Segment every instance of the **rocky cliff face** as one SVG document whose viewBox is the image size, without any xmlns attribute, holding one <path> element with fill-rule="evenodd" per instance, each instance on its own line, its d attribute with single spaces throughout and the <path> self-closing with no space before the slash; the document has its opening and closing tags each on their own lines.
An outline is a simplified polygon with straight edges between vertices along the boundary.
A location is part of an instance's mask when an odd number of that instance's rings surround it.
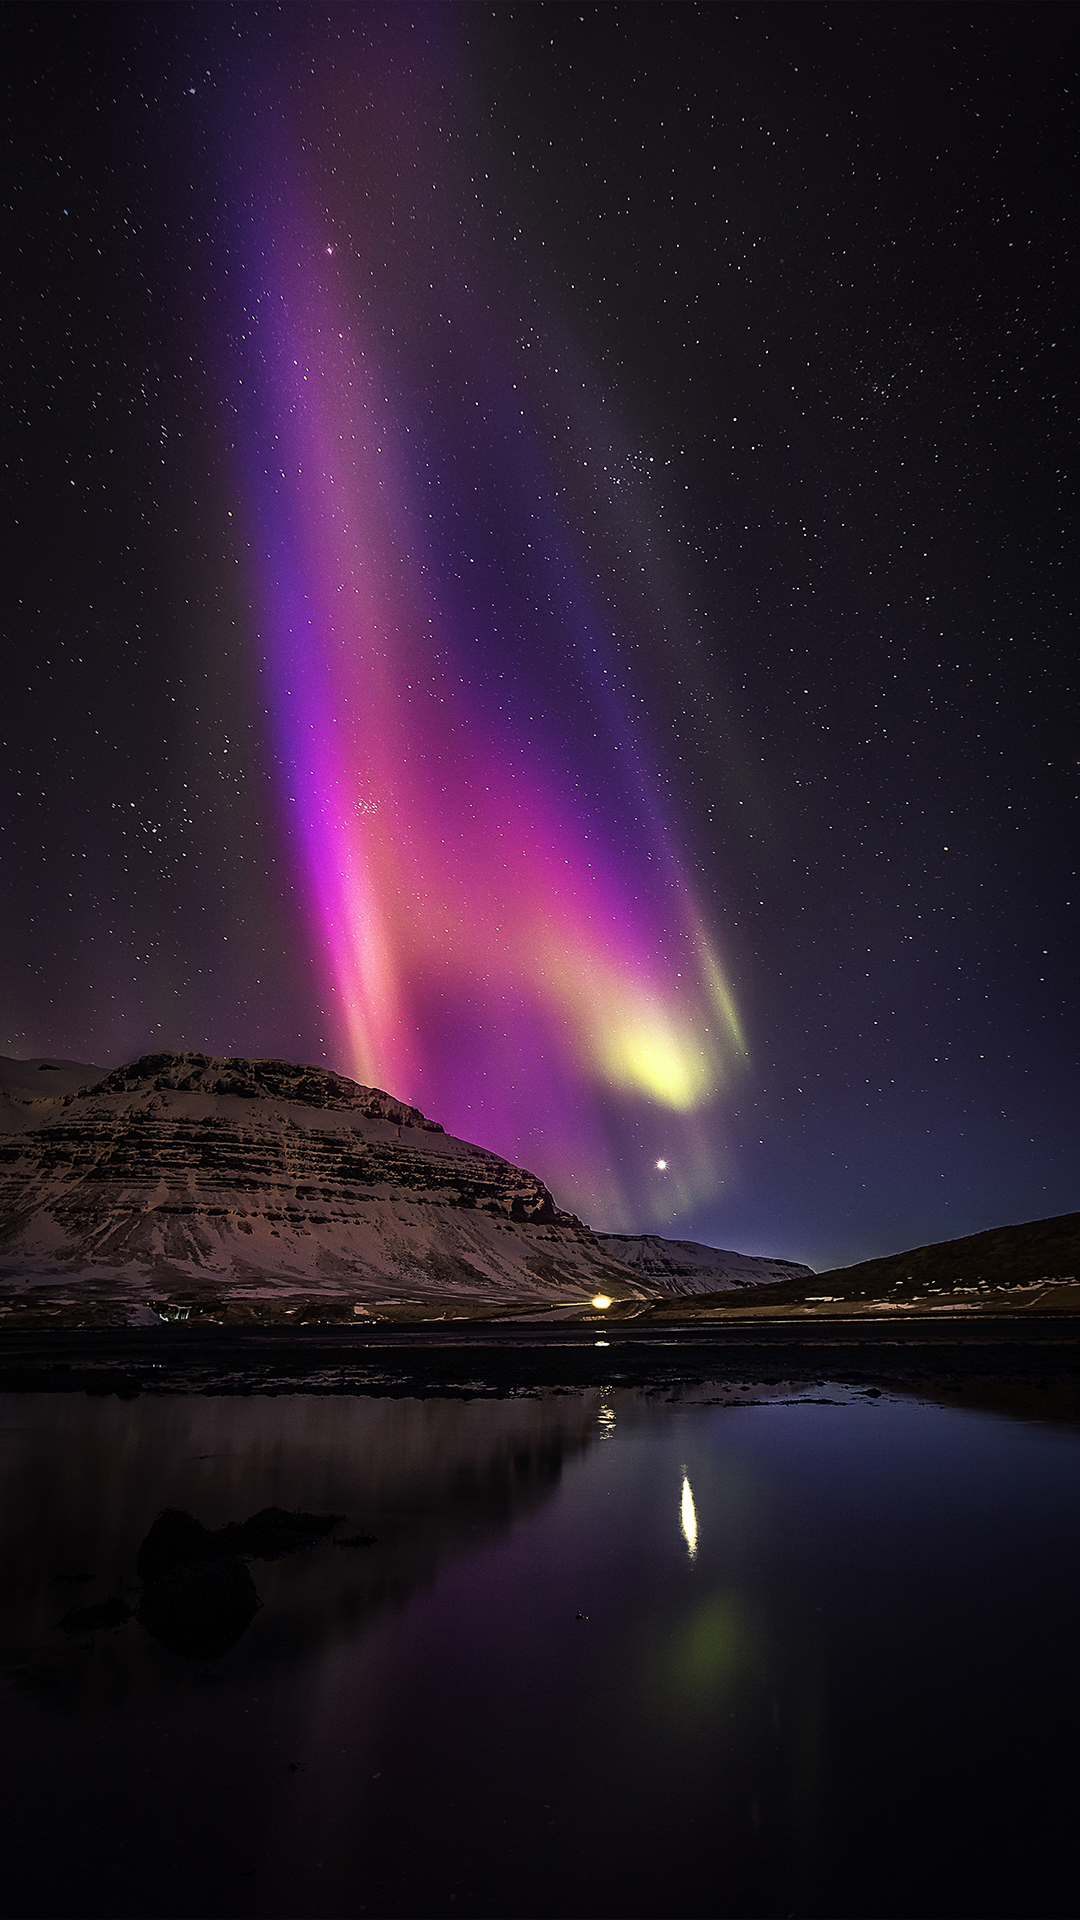
<svg viewBox="0 0 1080 1920">
<path fill-rule="evenodd" d="M 7 1297 L 100 1308 L 161 1297 L 211 1308 L 298 1311 L 322 1307 L 332 1317 L 396 1307 L 446 1311 L 584 1303 L 599 1290 L 616 1299 L 647 1298 L 651 1292 L 574 1217 L 560 1210 L 537 1177 L 484 1150 L 449 1136 L 414 1108 L 321 1068 L 170 1052 L 146 1057 L 77 1092 L 51 1092 L 31 1107 L 19 1086 L 14 1099 L 28 1116 L 23 1131 L 0 1136 L 0 1290 Z"/>
</svg>

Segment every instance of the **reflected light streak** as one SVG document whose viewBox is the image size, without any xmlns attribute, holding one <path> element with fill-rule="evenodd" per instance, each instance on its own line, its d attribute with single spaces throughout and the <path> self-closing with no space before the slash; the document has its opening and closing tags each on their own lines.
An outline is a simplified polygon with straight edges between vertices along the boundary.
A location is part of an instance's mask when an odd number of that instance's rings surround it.
<svg viewBox="0 0 1080 1920">
<path fill-rule="evenodd" d="M 684 1472 L 682 1487 L 680 1518 L 681 1529 L 691 1558 L 696 1555 L 697 1548 L 698 1528 L 696 1511 L 689 1479 Z"/>
</svg>

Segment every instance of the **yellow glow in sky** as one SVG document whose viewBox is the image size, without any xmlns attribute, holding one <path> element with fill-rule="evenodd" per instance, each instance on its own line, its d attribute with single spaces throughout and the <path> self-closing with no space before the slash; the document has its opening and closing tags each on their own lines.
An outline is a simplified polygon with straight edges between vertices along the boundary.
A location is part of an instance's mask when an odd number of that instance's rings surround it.
<svg viewBox="0 0 1080 1920">
<path fill-rule="evenodd" d="M 613 1083 L 644 1093 L 676 1111 L 689 1111 L 705 1100 L 714 1089 L 720 1077 L 719 1062 L 709 1055 L 692 1030 L 679 1030 L 673 1022 L 657 1019 L 654 1023 L 638 1022 L 617 1024 L 599 1035 L 600 1062 Z"/>
</svg>

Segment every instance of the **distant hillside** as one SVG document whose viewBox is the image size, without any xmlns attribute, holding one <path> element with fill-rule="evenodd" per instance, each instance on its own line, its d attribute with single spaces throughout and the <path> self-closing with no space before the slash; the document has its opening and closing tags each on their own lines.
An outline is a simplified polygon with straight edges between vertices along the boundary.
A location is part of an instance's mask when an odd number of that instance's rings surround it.
<svg viewBox="0 0 1080 1920">
<path fill-rule="evenodd" d="M 747 1255 L 717 1249 L 691 1241 L 665 1239 L 654 1235 L 633 1235 L 599 1232 L 595 1236 L 602 1247 L 643 1279 L 666 1294 L 687 1295 L 768 1286 L 771 1299 L 773 1283 L 789 1281 L 800 1282 L 814 1278 L 812 1268 L 797 1262 Z"/>
<path fill-rule="evenodd" d="M 1080 1212 L 1000 1227 L 949 1241 L 924 1246 L 814 1275 L 812 1287 L 800 1282 L 769 1289 L 769 1304 L 802 1304 L 809 1296 L 847 1301 L 920 1298 L 940 1293 L 965 1300 L 997 1288 L 1033 1287 L 1040 1282 L 1080 1278 Z"/>
<path fill-rule="evenodd" d="M 0 1132 L 17 1132 L 38 1126 L 47 1113 L 58 1109 L 66 1096 L 77 1094 L 80 1090 L 101 1080 L 107 1072 L 105 1068 L 50 1056 L 23 1060 L 0 1055 Z"/>
</svg>

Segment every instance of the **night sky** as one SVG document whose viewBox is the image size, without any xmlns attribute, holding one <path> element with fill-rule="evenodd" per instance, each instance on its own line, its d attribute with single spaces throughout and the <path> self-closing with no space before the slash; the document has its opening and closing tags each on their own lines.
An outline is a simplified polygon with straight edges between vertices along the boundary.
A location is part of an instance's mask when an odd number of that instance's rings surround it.
<svg viewBox="0 0 1080 1920">
<path fill-rule="evenodd" d="M 2 59 L 9 129 L 2 304 L 6 558 L 0 712 L 0 1052 L 113 1064 L 167 1047 L 321 1062 L 415 1102 L 453 1131 L 529 1165 L 595 1227 L 660 1231 L 823 1266 L 1078 1206 L 1076 537 L 1073 523 L 1077 296 L 1069 217 L 1077 203 L 1075 11 L 1051 5 L 137 6 L 7 6 Z"/>
</svg>

